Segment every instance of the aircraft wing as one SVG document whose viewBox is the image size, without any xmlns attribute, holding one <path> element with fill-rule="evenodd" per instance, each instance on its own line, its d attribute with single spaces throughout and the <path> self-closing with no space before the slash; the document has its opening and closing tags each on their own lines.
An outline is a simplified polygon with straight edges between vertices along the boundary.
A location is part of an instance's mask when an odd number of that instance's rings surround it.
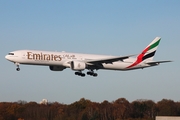
<svg viewBox="0 0 180 120">
<path fill-rule="evenodd" d="M 152 62 L 146 62 L 146 64 L 153 65 L 157 65 L 161 63 L 171 62 L 173 61 L 156 61 Z"/>
<path fill-rule="evenodd" d="M 132 56 L 136 56 L 134 55 L 128 55 L 128 56 L 114 57 L 103 59 L 97 59 L 93 60 L 95 59 L 91 60 L 85 60 L 86 63 L 89 64 L 87 63 L 93 64 L 97 64 L 106 63 L 106 64 L 118 61 L 123 61 L 123 60 L 128 58 Z"/>
</svg>

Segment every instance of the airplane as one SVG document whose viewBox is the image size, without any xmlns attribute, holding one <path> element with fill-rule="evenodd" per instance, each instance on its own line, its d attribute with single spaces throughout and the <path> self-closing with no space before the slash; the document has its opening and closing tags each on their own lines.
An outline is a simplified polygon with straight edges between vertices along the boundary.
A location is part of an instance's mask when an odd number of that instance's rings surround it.
<svg viewBox="0 0 180 120">
<path fill-rule="evenodd" d="M 88 70 L 87 75 L 93 76 L 95 77 L 99 75 L 93 71 L 96 70 L 102 69 L 109 70 L 119 70 L 124 71 L 137 69 L 141 69 L 149 67 L 157 66 L 161 63 L 172 62 L 170 61 L 153 61 L 155 54 L 161 39 L 160 37 L 156 37 L 142 52 L 134 57 L 132 57 L 136 55 L 118 56 L 116 56 L 88 54 L 75 53 L 63 52 L 42 51 L 38 50 L 19 50 L 11 52 L 7 55 L 5 57 L 8 61 L 12 62 L 17 66 L 16 70 L 20 72 L 20 68 L 19 66 L 20 64 L 33 65 L 38 65 L 49 66 L 50 71 L 62 71 L 67 68 L 71 68 L 74 72 L 75 70 L 75 75 L 81 76 L 83 77 L 86 75 L 82 71 L 86 69 Z"/>
</svg>

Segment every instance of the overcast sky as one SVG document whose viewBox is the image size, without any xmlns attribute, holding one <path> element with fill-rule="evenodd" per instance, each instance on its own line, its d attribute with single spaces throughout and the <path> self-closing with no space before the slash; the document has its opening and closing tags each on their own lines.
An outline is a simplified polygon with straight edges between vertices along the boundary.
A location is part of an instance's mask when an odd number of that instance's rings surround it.
<svg viewBox="0 0 180 120">
<path fill-rule="evenodd" d="M 112 1 L 106 0 L 91 0 L 87 1 L 81 0 L 56 0 L 52 1 L 42 0 L 33 0 L 29 1 L 21 0 L 0 0 L 0 60 L 1 64 L 0 71 L 0 101 L 14 102 L 19 100 L 32 101 L 38 102 L 45 98 L 52 102 L 56 101 L 62 103 L 70 104 L 82 98 L 88 99 L 95 102 L 102 102 L 105 100 L 112 101 L 122 97 L 126 98 L 129 102 L 139 99 L 149 99 L 157 102 L 164 98 L 176 101 L 180 101 L 180 72 L 180 23 L 180 0 L 138 0 L 134 1 L 130 0 L 116 0 Z M 14 64 L 6 60 L 4 57 L 9 52 L 22 49 L 28 49 L 58 51 L 114 55 L 123 55 L 136 54 L 141 52 L 156 36 L 163 37 L 154 60 L 172 60 L 175 62 L 163 64 L 159 66 L 141 70 L 127 71 L 117 71 L 97 70 L 98 77 L 87 76 L 83 78 L 75 75 L 71 69 L 67 69 L 61 72 L 51 72 L 47 66 L 40 66 L 20 65 L 21 71 L 17 72 Z"/>
</svg>

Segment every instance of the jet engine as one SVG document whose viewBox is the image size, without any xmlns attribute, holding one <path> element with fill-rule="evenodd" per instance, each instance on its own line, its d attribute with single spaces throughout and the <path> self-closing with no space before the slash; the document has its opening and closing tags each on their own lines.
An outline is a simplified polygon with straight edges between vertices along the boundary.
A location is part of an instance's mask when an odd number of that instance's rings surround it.
<svg viewBox="0 0 180 120">
<path fill-rule="evenodd" d="M 80 61 L 71 61 L 71 69 L 76 71 L 83 70 L 86 68 L 86 64 L 84 62 Z"/>
<path fill-rule="evenodd" d="M 62 71 L 67 67 L 61 66 L 49 66 L 49 69 L 52 71 Z"/>
</svg>

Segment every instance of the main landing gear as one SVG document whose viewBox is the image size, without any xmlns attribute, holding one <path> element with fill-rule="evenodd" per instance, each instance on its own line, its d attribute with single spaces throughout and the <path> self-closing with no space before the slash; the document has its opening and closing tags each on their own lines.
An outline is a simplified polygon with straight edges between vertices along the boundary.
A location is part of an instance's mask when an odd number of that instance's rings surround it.
<svg viewBox="0 0 180 120">
<path fill-rule="evenodd" d="M 87 74 L 88 75 L 92 76 L 97 77 L 98 74 L 96 73 L 93 72 L 95 71 L 88 71 Z"/>
<path fill-rule="evenodd" d="M 17 67 L 16 70 L 19 71 L 20 71 L 19 64 L 20 63 L 15 63 Z"/>
<path fill-rule="evenodd" d="M 80 77 L 85 77 L 85 74 L 80 71 L 81 72 L 75 72 L 75 75 L 82 76 Z"/>
<path fill-rule="evenodd" d="M 98 75 L 97 73 L 93 73 L 95 72 L 91 70 L 92 71 L 88 71 L 87 74 L 88 75 L 95 77 L 99 76 Z M 82 76 L 80 77 L 85 77 L 85 73 L 82 73 L 80 70 L 79 72 L 75 72 L 75 75 Z"/>
</svg>

